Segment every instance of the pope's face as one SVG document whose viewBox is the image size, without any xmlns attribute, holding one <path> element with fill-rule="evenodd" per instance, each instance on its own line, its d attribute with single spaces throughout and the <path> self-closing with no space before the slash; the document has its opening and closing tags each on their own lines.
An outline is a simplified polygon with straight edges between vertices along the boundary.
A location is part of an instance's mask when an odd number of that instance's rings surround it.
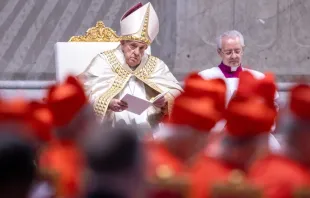
<svg viewBox="0 0 310 198">
<path fill-rule="evenodd" d="M 224 64 L 231 67 L 235 67 L 240 66 L 242 60 L 243 52 L 243 48 L 240 41 L 239 37 L 223 37 L 222 40 L 222 49 L 219 49 L 218 52 Z"/>
<path fill-rule="evenodd" d="M 144 54 L 144 53 L 148 46 L 145 43 L 136 41 L 121 41 L 121 44 L 122 50 L 124 54 L 126 62 L 130 67 L 135 67 L 139 65 Z"/>
</svg>

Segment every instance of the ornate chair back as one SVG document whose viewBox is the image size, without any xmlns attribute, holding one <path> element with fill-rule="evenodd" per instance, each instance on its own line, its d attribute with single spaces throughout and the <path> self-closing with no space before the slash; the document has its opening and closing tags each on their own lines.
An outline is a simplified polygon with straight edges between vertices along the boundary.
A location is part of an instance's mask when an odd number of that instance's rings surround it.
<svg viewBox="0 0 310 198">
<path fill-rule="evenodd" d="M 78 36 L 74 36 L 70 38 L 69 42 L 57 42 L 55 45 L 55 55 L 56 73 L 56 77 L 57 81 L 63 81 L 69 74 L 74 75 L 78 75 L 82 73 L 87 67 L 90 63 L 93 58 L 98 54 L 104 51 L 113 49 L 117 48 L 120 44 L 121 37 L 117 35 L 115 31 L 108 27 L 106 27 L 102 21 L 98 21 L 95 27 L 92 27 L 88 29 L 85 35 Z M 150 46 L 145 53 L 151 54 Z"/>
</svg>

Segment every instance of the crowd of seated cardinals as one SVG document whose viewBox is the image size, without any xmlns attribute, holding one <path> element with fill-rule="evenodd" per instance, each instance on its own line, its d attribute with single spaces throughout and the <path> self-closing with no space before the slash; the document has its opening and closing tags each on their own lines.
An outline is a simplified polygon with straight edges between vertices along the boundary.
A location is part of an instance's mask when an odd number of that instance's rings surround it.
<svg viewBox="0 0 310 198">
<path fill-rule="evenodd" d="M 310 85 L 298 84 L 291 89 L 288 100 L 288 105 L 278 111 L 274 101 L 276 86 L 273 74 L 267 73 L 263 79 L 257 79 L 247 72 L 241 72 L 239 86 L 233 98 L 226 104 L 226 86 L 224 81 L 220 79 L 204 80 L 195 72 L 185 79 L 184 91 L 175 99 L 173 108 L 160 127 L 142 138 L 139 134 L 146 134 L 140 128 L 122 125 L 113 125 L 108 121 L 99 121 L 94 113 L 82 86 L 75 77 L 69 76 L 66 81 L 50 87 L 44 100 L 36 101 L 19 98 L 7 100 L 0 98 L 0 198 L 121 198 L 172 198 L 176 197 L 185 198 L 256 197 L 277 198 L 310 197 L 310 171 Z M 276 121 L 278 132 L 286 139 L 280 149 L 271 151 L 268 139 L 271 129 Z M 213 132 L 213 128 L 220 120 L 225 120 L 226 126 L 223 131 Z"/>
</svg>

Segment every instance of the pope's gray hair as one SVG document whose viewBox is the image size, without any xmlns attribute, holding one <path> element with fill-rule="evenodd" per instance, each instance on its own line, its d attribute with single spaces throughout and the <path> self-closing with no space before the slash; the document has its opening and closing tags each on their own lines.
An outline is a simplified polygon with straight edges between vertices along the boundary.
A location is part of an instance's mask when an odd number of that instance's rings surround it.
<svg viewBox="0 0 310 198">
<path fill-rule="evenodd" d="M 236 30 L 229 30 L 231 31 L 227 31 L 223 33 L 216 39 L 217 49 L 221 49 L 222 47 L 222 39 L 225 37 L 229 37 L 234 38 L 238 37 L 240 40 L 240 42 L 243 48 L 245 46 L 244 39 L 243 35 L 238 31 Z"/>
</svg>

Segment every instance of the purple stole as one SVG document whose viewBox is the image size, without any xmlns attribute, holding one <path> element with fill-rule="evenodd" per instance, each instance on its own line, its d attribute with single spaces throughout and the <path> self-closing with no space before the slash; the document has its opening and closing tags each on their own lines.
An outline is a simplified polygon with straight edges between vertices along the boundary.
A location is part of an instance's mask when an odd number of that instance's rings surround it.
<svg viewBox="0 0 310 198">
<path fill-rule="evenodd" d="M 232 68 L 226 65 L 222 62 L 220 62 L 222 63 L 218 66 L 222 72 L 226 79 L 227 78 L 237 78 L 239 77 L 239 73 L 243 70 L 242 67 L 243 66 L 238 66 L 236 70 L 234 71 L 233 72 Z"/>
</svg>

